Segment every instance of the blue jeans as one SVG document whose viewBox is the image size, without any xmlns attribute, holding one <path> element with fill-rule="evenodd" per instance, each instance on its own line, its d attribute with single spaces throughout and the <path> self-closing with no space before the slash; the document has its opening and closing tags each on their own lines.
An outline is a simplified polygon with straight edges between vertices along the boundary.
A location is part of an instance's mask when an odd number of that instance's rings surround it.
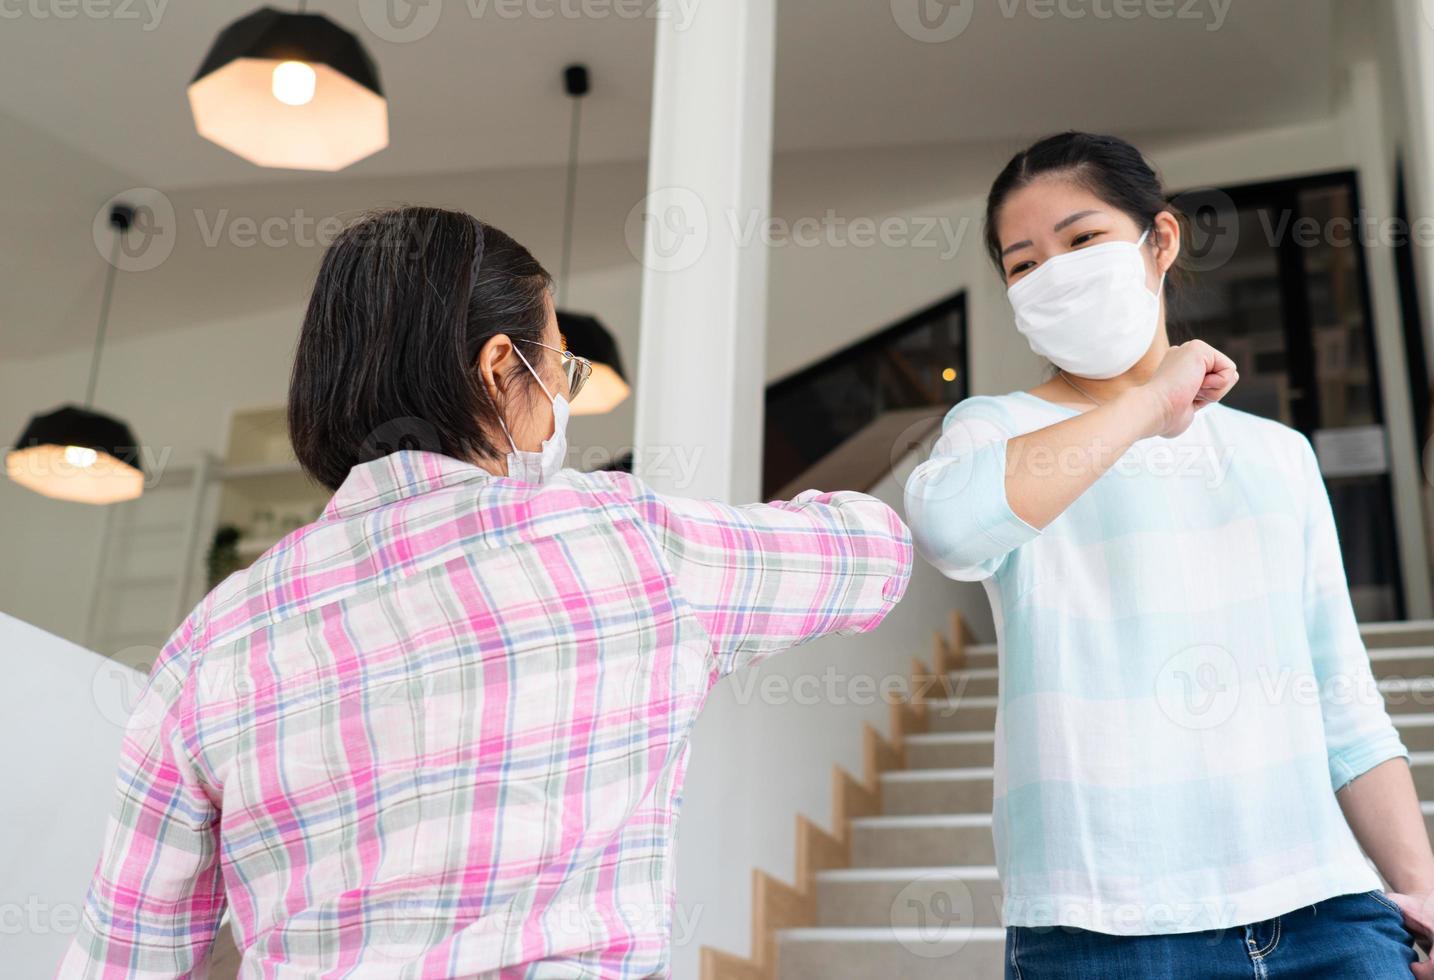
<svg viewBox="0 0 1434 980">
<path fill-rule="evenodd" d="M 1005 980 L 1267 980 L 1413 980 L 1409 965 L 1417 959 L 1412 935 L 1404 928 L 1402 913 L 1380 890 L 1334 897 L 1262 922 L 1225 929 L 1168 935 L 1118 936 L 1068 927 L 1009 927 L 1006 934 Z"/>
</svg>

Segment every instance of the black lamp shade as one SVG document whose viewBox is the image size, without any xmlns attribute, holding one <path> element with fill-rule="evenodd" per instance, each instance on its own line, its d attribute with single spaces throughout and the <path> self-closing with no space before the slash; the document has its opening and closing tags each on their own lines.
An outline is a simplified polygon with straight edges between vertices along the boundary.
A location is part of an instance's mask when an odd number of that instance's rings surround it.
<svg viewBox="0 0 1434 980">
<path fill-rule="evenodd" d="M 627 398 L 630 392 L 621 361 L 619 349 L 611 333 L 593 316 L 559 309 L 557 313 L 558 326 L 568 350 L 576 355 L 589 359 L 593 364 L 593 372 L 586 385 L 571 407 L 573 415 L 602 414 L 611 410 Z"/>
<path fill-rule="evenodd" d="M 6 458 L 7 476 L 13 481 L 43 495 L 64 500 L 101 504 L 133 499 L 141 494 L 144 482 L 139 443 L 126 424 L 105 414 L 68 404 L 49 413 L 32 417 Z"/>
<path fill-rule="evenodd" d="M 374 62 L 356 36 L 319 14 L 286 13 L 266 6 L 232 23 L 219 34 L 189 85 L 189 98 L 199 134 L 260 166 L 337 171 L 385 147 L 388 141 L 387 106 Z M 283 83 L 298 77 L 297 87 Z"/>
</svg>

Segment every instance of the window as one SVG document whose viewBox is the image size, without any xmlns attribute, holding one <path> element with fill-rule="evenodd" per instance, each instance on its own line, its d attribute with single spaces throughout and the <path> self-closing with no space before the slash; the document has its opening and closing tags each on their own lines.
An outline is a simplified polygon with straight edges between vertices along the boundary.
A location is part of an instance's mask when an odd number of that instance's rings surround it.
<svg viewBox="0 0 1434 980">
<path fill-rule="evenodd" d="M 967 394 L 966 333 L 966 305 L 964 291 L 784 379 L 769 386 L 766 393 L 763 493 L 769 496 L 803 474 L 812 465 L 887 411 L 934 406 L 951 406 Z"/>
<path fill-rule="evenodd" d="M 1241 374 L 1240 382 L 1226 399 L 1227 405 L 1280 421 L 1308 435 L 1315 444 L 1337 522 L 1352 599 L 1360 620 L 1402 619 L 1404 606 L 1388 453 L 1406 447 L 1388 447 L 1376 358 L 1356 181 L 1353 173 L 1337 173 L 1191 194 L 1175 198 L 1191 220 L 1193 282 L 1173 308 L 1172 329 L 1184 329 L 1231 355 Z"/>
</svg>

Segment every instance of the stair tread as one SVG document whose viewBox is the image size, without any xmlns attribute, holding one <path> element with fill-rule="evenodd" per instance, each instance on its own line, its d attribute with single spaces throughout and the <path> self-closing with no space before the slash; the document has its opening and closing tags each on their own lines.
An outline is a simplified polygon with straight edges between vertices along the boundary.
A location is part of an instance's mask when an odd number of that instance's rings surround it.
<svg viewBox="0 0 1434 980">
<path fill-rule="evenodd" d="M 920 828 L 991 825 L 993 816 L 989 813 L 960 813 L 962 814 L 886 815 L 853 818 L 850 822 L 853 826 L 876 829 Z"/>
<path fill-rule="evenodd" d="M 964 767 L 958 768 L 890 770 L 882 773 L 880 778 L 884 781 L 903 782 L 931 782 L 947 780 L 980 779 L 988 779 L 994 776 L 994 767 Z M 1434 753 L 1428 753 L 1433 757 Z"/>
<path fill-rule="evenodd" d="M 1373 622 L 1359 624 L 1361 634 L 1385 634 L 1403 632 L 1413 632 L 1434 630 L 1434 620 L 1409 620 L 1405 621 Z"/>
<path fill-rule="evenodd" d="M 1421 676 L 1412 678 L 1398 677 L 1389 677 L 1378 679 L 1377 684 L 1381 690 L 1390 689 L 1401 689 L 1414 688 L 1426 690 L 1434 690 L 1434 676 Z"/>
<path fill-rule="evenodd" d="M 925 702 L 930 706 L 954 705 L 958 707 L 963 705 L 972 706 L 995 706 L 998 701 L 998 695 L 973 695 L 956 698 L 940 698 L 930 699 Z"/>
<path fill-rule="evenodd" d="M 844 942 L 889 943 L 915 942 L 927 946 L 948 942 L 957 945 L 971 942 L 994 941 L 1004 942 L 1006 929 L 997 927 L 964 927 L 951 930 L 953 934 L 949 939 L 932 940 L 930 930 L 918 928 L 866 927 L 803 927 L 799 928 L 778 930 L 778 935 L 784 940 L 799 942 Z"/>
<path fill-rule="evenodd" d="M 922 733 L 907 735 L 904 740 L 907 744 L 930 745 L 965 744 L 994 742 L 994 731 L 978 731 L 976 732 L 938 732 Z M 1434 723 L 1434 715 L 1429 715 L 1431 723 Z M 1426 716 L 1407 715 L 1403 717 L 1424 717 Z"/>
<path fill-rule="evenodd" d="M 1423 644 L 1404 647 L 1376 647 L 1368 651 L 1371 660 L 1386 660 L 1417 659 L 1429 657 L 1434 654 L 1434 645 Z"/>
<path fill-rule="evenodd" d="M 948 877 L 952 879 L 995 879 L 998 871 L 994 865 L 954 865 L 956 866 L 851 868 L 821 870 L 815 875 L 818 881 L 846 882 L 891 881 L 908 882 L 917 878 Z"/>
</svg>

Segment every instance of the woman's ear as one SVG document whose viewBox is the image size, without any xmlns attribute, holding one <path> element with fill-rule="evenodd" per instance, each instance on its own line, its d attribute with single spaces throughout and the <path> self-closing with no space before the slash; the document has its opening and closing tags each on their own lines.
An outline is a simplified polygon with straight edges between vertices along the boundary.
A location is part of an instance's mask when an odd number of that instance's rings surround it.
<svg viewBox="0 0 1434 980">
<path fill-rule="evenodd" d="M 1182 243 L 1181 226 L 1179 221 L 1171 211 L 1162 211 L 1154 218 L 1155 230 L 1152 236 L 1157 242 L 1156 261 L 1157 267 L 1161 275 L 1165 275 L 1174 265 L 1180 253 Z"/>
<path fill-rule="evenodd" d="M 498 397 L 502 391 L 503 384 L 502 380 L 504 372 L 500 370 L 513 352 L 513 345 L 508 335 L 500 333 L 488 339 L 480 350 L 477 361 L 477 368 L 482 385 L 495 406 L 499 404 Z"/>
</svg>

